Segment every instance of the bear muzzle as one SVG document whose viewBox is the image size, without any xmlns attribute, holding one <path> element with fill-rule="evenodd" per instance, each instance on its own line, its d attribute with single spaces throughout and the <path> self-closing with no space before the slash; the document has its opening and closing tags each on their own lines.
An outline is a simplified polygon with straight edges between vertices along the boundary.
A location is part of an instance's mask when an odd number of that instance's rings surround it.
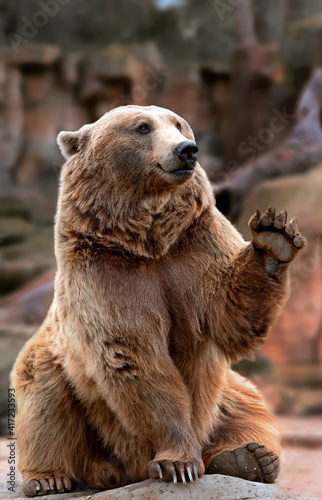
<svg viewBox="0 0 322 500">
<path fill-rule="evenodd" d="M 198 147 L 194 141 L 184 141 L 178 145 L 174 150 L 175 155 L 180 159 L 180 163 L 177 168 L 169 172 L 177 176 L 189 178 L 193 175 L 194 170 L 197 160 Z"/>
</svg>

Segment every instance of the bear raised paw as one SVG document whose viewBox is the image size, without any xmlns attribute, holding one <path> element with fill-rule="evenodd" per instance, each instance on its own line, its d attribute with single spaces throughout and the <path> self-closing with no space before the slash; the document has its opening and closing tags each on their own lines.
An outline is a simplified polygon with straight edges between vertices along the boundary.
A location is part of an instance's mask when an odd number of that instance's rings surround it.
<svg viewBox="0 0 322 500">
<path fill-rule="evenodd" d="M 296 217 L 287 224 L 287 211 L 282 211 L 276 216 L 275 208 L 270 206 L 262 216 L 259 210 L 250 218 L 249 225 L 252 231 L 253 240 L 252 242 L 255 248 L 263 251 L 266 255 L 266 269 L 271 275 L 276 275 L 279 269 L 279 264 L 289 263 L 303 249 L 306 244 L 306 239 L 299 233 Z"/>
<path fill-rule="evenodd" d="M 19 354 L 12 373 L 18 407 L 16 430 L 23 489 L 27 497 L 68 491 L 81 484 L 100 489 L 115 488 L 152 477 L 176 483 L 194 481 L 206 472 L 228 474 L 256 481 L 272 482 L 278 476 L 280 440 L 276 421 L 256 388 L 248 381 L 230 369 L 230 363 L 253 355 L 255 349 L 262 345 L 288 294 L 288 265 L 305 245 L 294 219 L 287 224 L 285 211 L 276 216 L 271 206 L 262 217 L 258 211 L 251 219 L 252 242 L 246 242 L 234 227 L 216 208 L 210 184 L 197 159 L 198 150 L 192 130 L 185 120 L 171 111 L 157 107 L 124 106 L 112 110 L 96 122 L 73 132 L 60 132 L 58 142 L 66 161 L 62 171 L 55 230 L 55 253 L 57 260 L 54 299 L 44 323 Z"/>
</svg>

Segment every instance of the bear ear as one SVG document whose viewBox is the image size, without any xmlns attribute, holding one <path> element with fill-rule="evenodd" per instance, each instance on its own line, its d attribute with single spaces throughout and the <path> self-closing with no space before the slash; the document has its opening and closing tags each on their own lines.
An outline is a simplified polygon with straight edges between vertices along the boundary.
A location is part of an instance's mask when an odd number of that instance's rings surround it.
<svg viewBox="0 0 322 500">
<path fill-rule="evenodd" d="M 57 138 L 57 142 L 60 148 L 62 154 L 66 160 L 80 151 L 80 136 L 79 131 L 73 132 L 69 132 L 63 131 L 59 133 Z"/>
</svg>

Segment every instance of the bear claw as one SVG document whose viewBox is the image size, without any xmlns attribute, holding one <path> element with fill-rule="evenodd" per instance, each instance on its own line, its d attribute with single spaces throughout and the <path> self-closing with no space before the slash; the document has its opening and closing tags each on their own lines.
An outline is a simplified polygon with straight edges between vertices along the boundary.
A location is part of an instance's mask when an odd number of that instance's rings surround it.
<svg viewBox="0 0 322 500">
<path fill-rule="evenodd" d="M 175 470 L 171 470 L 171 474 L 173 481 L 174 484 L 178 483 L 177 482 L 177 477 L 176 472 Z"/>
<path fill-rule="evenodd" d="M 187 465 L 186 469 L 188 476 L 190 482 L 193 482 L 193 479 L 190 467 L 188 466 Z"/>
<path fill-rule="evenodd" d="M 164 479 L 163 478 L 162 470 L 160 464 L 156 464 L 156 469 L 159 475 L 160 479 Z"/>
<path fill-rule="evenodd" d="M 188 462 L 187 463 L 178 461 L 176 462 L 166 461 L 159 461 L 161 462 L 154 461 L 150 462 L 149 467 L 149 478 L 158 478 L 163 479 L 166 481 L 171 481 L 175 484 L 180 480 L 183 484 L 187 484 L 187 479 L 191 482 L 199 478 L 197 467 L 196 465 Z M 204 469 L 200 473 L 202 476 Z"/>
</svg>

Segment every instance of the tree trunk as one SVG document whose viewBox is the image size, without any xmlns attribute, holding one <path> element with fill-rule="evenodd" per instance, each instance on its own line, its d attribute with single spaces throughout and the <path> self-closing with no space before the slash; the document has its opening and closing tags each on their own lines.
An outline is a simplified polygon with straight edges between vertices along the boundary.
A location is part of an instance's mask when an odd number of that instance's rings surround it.
<svg viewBox="0 0 322 500">
<path fill-rule="evenodd" d="M 247 47 L 255 45 L 257 43 L 257 39 L 254 26 L 254 17 L 253 12 L 252 5 L 249 0 L 241 0 L 237 5 L 235 9 L 236 33 L 236 40 L 239 47 Z"/>
<path fill-rule="evenodd" d="M 288 4 L 288 0 L 255 0 L 254 4 L 255 26 L 256 24 L 258 38 L 261 43 L 265 43 L 280 42 L 283 32 Z"/>
<path fill-rule="evenodd" d="M 235 9 L 236 21 L 236 46 L 233 61 L 230 107 L 225 129 L 223 130 L 224 158 L 225 163 L 233 161 L 243 162 L 242 146 L 264 126 L 268 118 L 268 112 L 267 108 L 271 89 L 275 75 L 274 60 L 278 51 L 278 45 L 272 44 L 260 44 L 256 38 L 252 5 L 249 0 L 242 0 Z"/>
</svg>

